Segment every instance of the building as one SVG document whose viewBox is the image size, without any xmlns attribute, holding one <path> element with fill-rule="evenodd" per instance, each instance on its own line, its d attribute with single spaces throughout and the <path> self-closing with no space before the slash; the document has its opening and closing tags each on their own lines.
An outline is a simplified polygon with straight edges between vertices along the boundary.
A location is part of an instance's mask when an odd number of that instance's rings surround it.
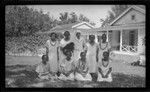
<svg viewBox="0 0 150 92">
<path fill-rule="evenodd" d="M 135 53 L 140 54 L 145 53 L 145 9 L 137 6 L 132 6 L 130 7 L 121 14 L 113 21 L 109 24 L 109 26 L 114 27 L 116 27 L 116 30 L 109 30 L 109 40 L 112 46 L 112 47 L 116 48 L 116 51 L 125 52 L 133 54 Z"/>
<path fill-rule="evenodd" d="M 108 35 L 108 39 L 110 43 L 114 50 L 115 56 L 117 59 L 122 60 L 126 62 L 131 62 L 129 63 L 139 60 L 139 59 L 141 56 L 141 54 L 143 58 L 144 56 L 144 61 L 145 59 L 145 25 L 145 8 L 137 6 L 131 6 L 127 9 L 115 19 L 109 24 L 110 25 L 103 28 L 107 30 L 109 34 Z"/>
<path fill-rule="evenodd" d="M 131 6 L 128 8 L 121 14 L 116 18 L 109 24 L 106 26 L 98 28 L 83 30 L 84 31 L 88 32 L 88 34 L 90 34 L 92 33 L 98 36 L 101 36 L 102 33 L 107 33 L 107 42 L 108 40 L 110 44 L 113 49 L 114 56 L 113 57 L 118 60 L 127 62 L 131 63 L 132 62 L 138 61 L 141 55 L 143 55 L 145 58 L 145 9 L 144 7 L 136 6 Z"/>
<path fill-rule="evenodd" d="M 74 39 L 74 36 L 77 31 L 80 31 L 85 38 L 88 39 L 88 36 L 92 34 L 95 35 L 96 39 L 95 41 L 97 42 L 97 37 L 102 35 L 103 33 L 107 34 L 107 42 L 108 40 L 110 44 L 113 49 L 113 51 L 115 54 L 114 58 L 117 58 L 115 59 L 126 61 L 131 63 L 132 62 L 139 60 L 139 56 L 141 55 L 145 55 L 145 8 L 140 6 L 133 6 L 135 5 L 131 6 L 127 9 L 110 23 L 109 25 L 103 27 L 97 28 L 95 28 L 90 24 L 86 22 L 80 22 L 69 24 L 62 25 L 54 27 L 50 32 L 62 33 L 66 31 L 69 31 L 71 34 L 72 39 Z"/>
<path fill-rule="evenodd" d="M 81 34 L 84 38 L 85 36 L 85 39 L 88 39 L 88 36 L 89 34 L 87 30 L 89 30 L 94 28 L 96 28 L 89 23 L 85 22 L 77 22 L 75 23 L 66 24 L 62 25 L 59 25 L 53 28 L 48 32 L 52 33 L 50 32 L 56 32 L 58 34 L 62 34 L 66 31 L 69 31 L 71 35 L 71 39 L 74 39 L 76 32 L 81 32 Z"/>
</svg>

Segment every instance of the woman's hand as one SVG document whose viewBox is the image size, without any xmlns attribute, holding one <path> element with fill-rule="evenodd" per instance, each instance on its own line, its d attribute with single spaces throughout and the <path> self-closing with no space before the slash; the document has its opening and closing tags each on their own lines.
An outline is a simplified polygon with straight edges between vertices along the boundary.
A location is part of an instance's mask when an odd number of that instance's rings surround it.
<svg viewBox="0 0 150 92">
<path fill-rule="evenodd" d="M 47 46 L 46 48 L 46 54 L 47 56 L 49 52 L 49 48 Z"/>
</svg>

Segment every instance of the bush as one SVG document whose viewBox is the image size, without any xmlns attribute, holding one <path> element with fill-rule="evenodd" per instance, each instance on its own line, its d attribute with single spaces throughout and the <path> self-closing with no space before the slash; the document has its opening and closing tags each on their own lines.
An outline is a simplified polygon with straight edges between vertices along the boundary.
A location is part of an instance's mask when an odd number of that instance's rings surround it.
<svg viewBox="0 0 150 92">
<path fill-rule="evenodd" d="M 11 53 L 15 54 L 28 53 L 37 54 L 39 48 L 43 47 L 46 42 L 48 39 L 48 35 L 44 34 L 38 34 L 34 35 L 21 37 L 6 37 L 5 49 L 5 53 L 9 53 L 7 54 Z"/>
</svg>

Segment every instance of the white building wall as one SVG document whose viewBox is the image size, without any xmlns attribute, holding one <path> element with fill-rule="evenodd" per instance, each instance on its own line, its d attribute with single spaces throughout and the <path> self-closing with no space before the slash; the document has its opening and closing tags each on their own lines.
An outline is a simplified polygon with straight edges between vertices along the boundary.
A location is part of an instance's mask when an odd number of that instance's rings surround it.
<svg viewBox="0 0 150 92">
<path fill-rule="evenodd" d="M 121 18 L 115 23 L 112 25 L 118 25 L 127 24 L 131 24 L 134 23 L 132 24 L 137 23 L 145 22 L 145 14 L 142 13 L 138 11 L 131 9 L 133 10 L 131 10 L 125 15 Z M 132 20 L 131 17 L 133 15 L 135 15 L 135 20 Z"/>
</svg>

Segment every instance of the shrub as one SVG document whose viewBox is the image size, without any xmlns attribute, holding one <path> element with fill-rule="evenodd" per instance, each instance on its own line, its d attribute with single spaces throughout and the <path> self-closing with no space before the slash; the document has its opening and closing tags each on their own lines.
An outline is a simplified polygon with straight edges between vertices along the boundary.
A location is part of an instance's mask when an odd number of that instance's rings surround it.
<svg viewBox="0 0 150 92">
<path fill-rule="evenodd" d="M 44 34 L 35 34 L 35 35 L 20 37 L 6 37 L 5 49 L 5 53 L 9 53 L 18 54 L 27 52 L 31 52 L 33 54 L 37 54 L 39 48 L 43 47 L 46 42 L 48 39 L 48 35 Z"/>
</svg>

